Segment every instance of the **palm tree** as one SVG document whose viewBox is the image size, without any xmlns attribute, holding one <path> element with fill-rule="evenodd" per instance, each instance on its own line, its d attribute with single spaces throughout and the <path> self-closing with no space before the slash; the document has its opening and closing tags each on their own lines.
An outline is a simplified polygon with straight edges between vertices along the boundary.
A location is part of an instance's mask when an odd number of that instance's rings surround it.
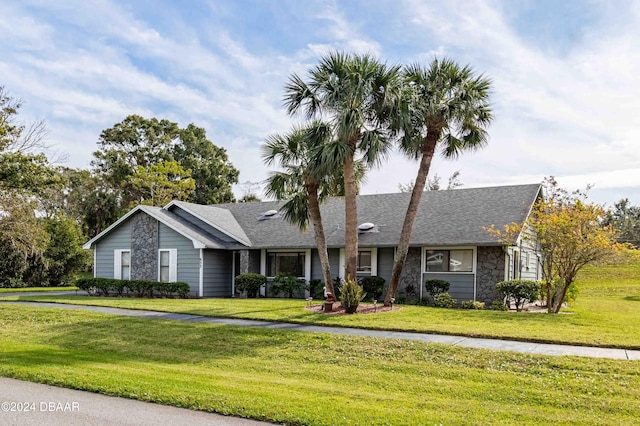
<svg viewBox="0 0 640 426">
<path fill-rule="evenodd" d="M 294 127 L 288 135 L 282 135 L 276 134 L 268 137 L 266 143 L 262 148 L 264 162 L 269 165 L 276 163 L 283 171 L 275 172 L 267 179 L 266 194 L 277 199 L 288 199 L 281 209 L 286 220 L 298 226 L 302 230 L 306 230 L 310 221 L 314 229 L 314 236 L 320 259 L 326 290 L 335 295 L 329 261 L 325 234 L 320 211 L 320 203 L 328 195 L 331 187 L 335 185 L 333 175 L 326 173 L 327 169 L 319 166 L 317 160 L 322 148 L 331 137 L 331 128 L 318 120 L 305 127 Z"/>
<path fill-rule="evenodd" d="M 378 164 L 390 150 L 390 140 L 385 130 L 389 118 L 399 96 L 401 83 L 399 66 L 388 66 L 367 55 L 358 55 L 333 52 L 322 58 L 319 64 L 310 70 L 308 81 L 304 81 L 294 73 L 286 87 L 285 105 L 289 114 L 304 112 L 307 118 L 323 118 L 328 120 L 332 127 L 335 139 L 322 150 L 321 163 L 331 168 L 341 167 L 343 171 L 345 200 L 345 246 L 346 260 L 345 277 L 355 278 L 358 248 L 356 192 L 356 162 L 360 156 L 369 165 Z"/>
<path fill-rule="evenodd" d="M 489 104 L 491 80 L 481 75 L 476 77 L 469 66 L 461 67 L 449 59 L 434 59 L 427 69 L 418 64 L 406 67 L 404 71 L 404 106 L 402 110 L 406 114 L 398 114 L 394 127 L 404 132 L 400 144 L 400 149 L 407 155 L 415 159 L 420 159 L 420 164 L 405 217 L 395 258 L 390 282 L 384 303 L 388 306 L 397 289 L 400 277 L 407 255 L 413 225 L 424 189 L 431 163 L 439 144 L 443 155 L 448 158 L 456 158 L 462 151 L 479 149 L 485 145 L 487 140 L 486 128 L 493 118 Z"/>
</svg>

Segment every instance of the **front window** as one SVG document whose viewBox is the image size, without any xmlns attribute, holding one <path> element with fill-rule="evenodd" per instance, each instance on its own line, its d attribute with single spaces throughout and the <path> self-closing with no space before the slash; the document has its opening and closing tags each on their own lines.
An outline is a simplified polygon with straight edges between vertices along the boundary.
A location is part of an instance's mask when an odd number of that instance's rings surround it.
<svg viewBox="0 0 640 426">
<path fill-rule="evenodd" d="M 426 272 L 473 272 L 473 249 L 457 249 L 455 250 L 426 250 Z"/>
<path fill-rule="evenodd" d="M 177 249 L 160 249 L 158 252 L 158 282 L 173 282 L 177 281 Z"/>
<path fill-rule="evenodd" d="M 277 275 L 286 273 L 298 277 L 304 277 L 305 257 L 305 252 L 269 252 L 267 255 L 267 276 L 272 277 Z"/>
<path fill-rule="evenodd" d="M 372 263 L 372 255 L 371 251 L 359 251 L 357 261 L 357 273 L 371 273 Z"/>
<path fill-rule="evenodd" d="M 129 251 L 122 251 L 121 254 L 121 279 L 125 280 L 129 280 L 130 278 L 131 262 L 131 252 Z"/>
<path fill-rule="evenodd" d="M 160 268 L 159 279 L 160 282 L 170 282 L 170 251 L 160 251 L 159 268 Z"/>
</svg>

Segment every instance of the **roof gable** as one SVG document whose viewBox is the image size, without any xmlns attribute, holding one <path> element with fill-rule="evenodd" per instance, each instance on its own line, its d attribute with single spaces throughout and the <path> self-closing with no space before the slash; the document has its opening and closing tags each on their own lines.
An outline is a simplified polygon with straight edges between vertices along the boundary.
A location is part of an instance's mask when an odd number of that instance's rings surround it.
<svg viewBox="0 0 640 426">
<path fill-rule="evenodd" d="M 218 231 L 231 238 L 235 241 L 246 246 L 251 246 L 251 241 L 243 229 L 238 223 L 231 212 L 228 210 L 213 206 L 208 206 L 178 201 L 173 201 L 163 208 L 169 211 L 177 207 L 183 210 L 192 216 Z"/>
<path fill-rule="evenodd" d="M 115 229 L 127 220 L 137 212 L 142 212 L 154 218 L 180 234 L 191 241 L 192 241 L 194 248 L 225 248 L 222 244 L 198 231 L 175 215 L 161 208 L 152 206 L 138 205 L 123 216 L 99 234 L 83 245 L 83 249 L 90 249 L 101 239 L 108 235 L 111 231 Z"/>
</svg>

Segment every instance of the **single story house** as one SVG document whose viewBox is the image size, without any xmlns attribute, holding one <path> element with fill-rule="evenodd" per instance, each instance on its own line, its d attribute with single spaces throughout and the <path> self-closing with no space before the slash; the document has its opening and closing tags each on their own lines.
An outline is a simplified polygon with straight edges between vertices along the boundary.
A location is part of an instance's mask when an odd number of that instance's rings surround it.
<svg viewBox="0 0 640 426">
<path fill-rule="evenodd" d="M 175 200 L 164 207 L 137 206 L 83 246 L 94 251 L 94 273 L 96 277 L 188 282 L 191 287 L 191 295 L 201 297 L 234 297 L 234 277 L 241 273 L 254 272 L 271 277 L 285 271 L 307 280 L 323 278 L 312 229 L 303 232 L 286 221 L 279 212 L 282 201 L 255 202 L 204 206 Z M 530 184 L 424 192 L 411 239 L 411 245 L 399 288 L 400 294 L 409 284 L 422 296 L 425 279 L 445 279 L 451 283 L 450 294 L 456 299 L 490 302 L 496 298 L 495 284 L 506 278 L 540 279 L 540 253 L 530 239 L 520 237 L 506 245 L 485 230 L 493 224 L 500 229 L 506 224 L 525 221 L 541 193 L 541 184 Z M 395 253 L 410 193 L 358 195 L 359 243 L 358 276 L 377 275 L 389 281 Z M 344 277 L 344 203 L 342 197 L 328 199 L 321 207 L 327 238 L 332 275 Z"/>
</svg>

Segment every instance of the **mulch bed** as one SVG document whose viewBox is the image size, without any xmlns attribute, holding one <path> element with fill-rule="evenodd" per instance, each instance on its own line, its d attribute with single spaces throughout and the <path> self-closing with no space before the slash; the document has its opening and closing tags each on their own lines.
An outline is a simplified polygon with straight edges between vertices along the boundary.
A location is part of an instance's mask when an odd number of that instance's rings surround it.
<svg viewBox="0 0 640 426">
<path fill-rule="evenodd" d="M 356 313 L 361 314 L 365 314 L 387 312 L 391 311 L 393 309 L 390 307 L 384 307 L 381 303 L 375 306 L 371 304 L 359 304 Z M 335 302 L 332 308 L 332 312 L 326 313 L 329 315 L 345 315 L 345 308 L 341 306 L 340 302 Z M 324 309 L 323 311 L 324 304 L 314 304 L 305 308 L 315 313 L 324 313 Z M 394 305 L 393 310 L 395 311 L 401 309 L 400 307 Z"/>
</svg>

